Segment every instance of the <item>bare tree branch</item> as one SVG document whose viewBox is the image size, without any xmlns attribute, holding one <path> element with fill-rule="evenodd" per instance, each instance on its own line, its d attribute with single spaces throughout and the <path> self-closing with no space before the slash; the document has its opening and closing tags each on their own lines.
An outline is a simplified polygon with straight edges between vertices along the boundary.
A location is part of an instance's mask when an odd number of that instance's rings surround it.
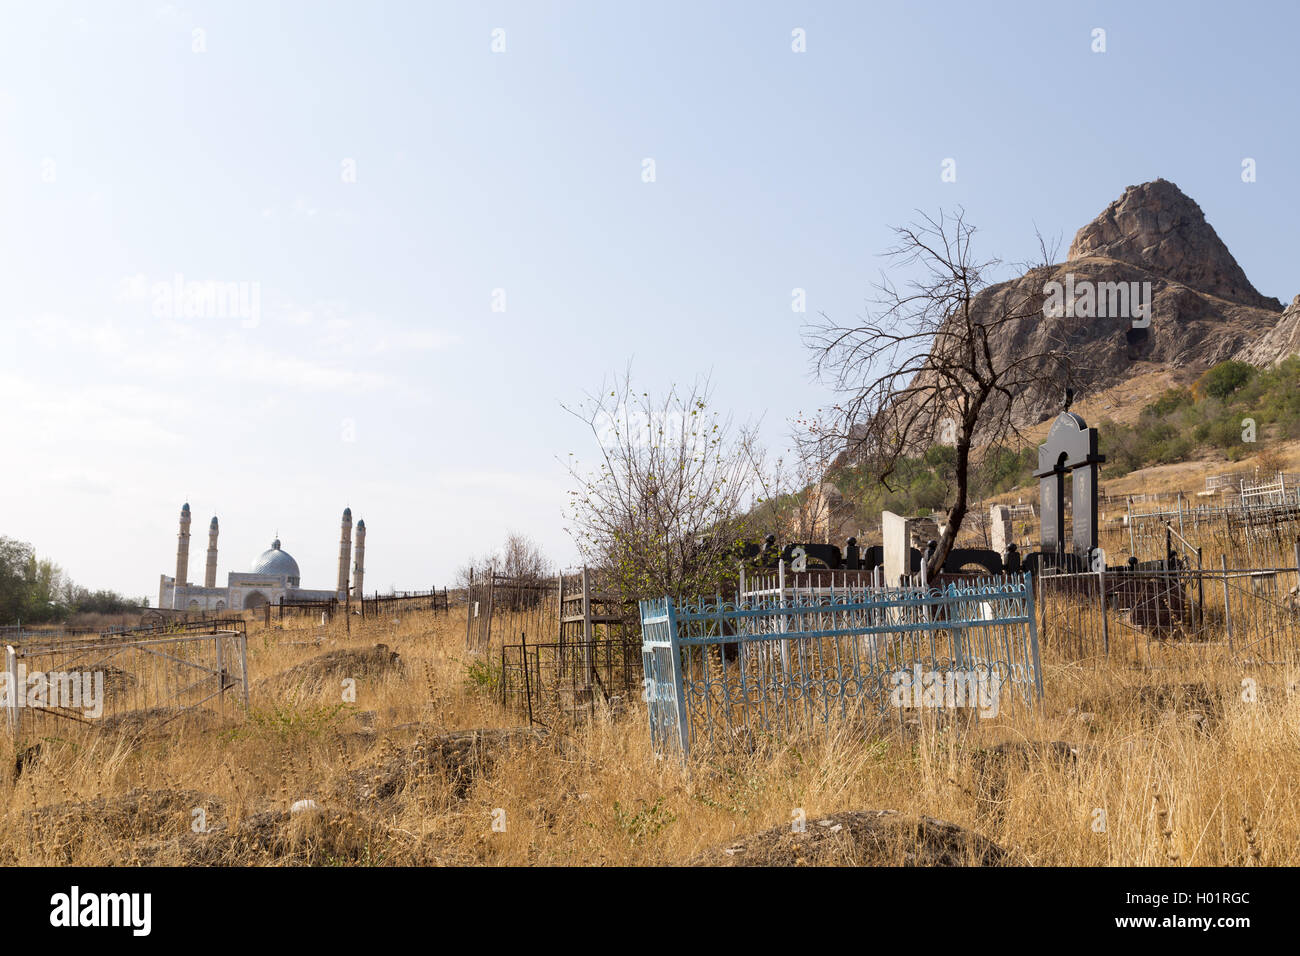
<svg viewBox="0 0 1300 956">
<path fill-rule="evenodd" d="M 1056 250 L 1039 234 L 1042 262 L 1019 281 L 991 285 L 987 278 L 1002 264 L 997 259 L 978 261 L 973 254 L 974 228 L 959 207 L 953 214 L 921 215 L 919 221 L 895 229 L 895 242 L 886 255 L 912 275 L 901 289 L 886 275 L 876 287 L 875 315 L 851 326 L 839 326 L 826 317 L 806 330 L 805 342 L 814 351 L 814 371 L 840 395 L 831 420 L 816 440 L 848 451 L 852 460 L 865 465 L 887 489 L 904 458 L 918 457 L 935 444 L 951 444 L 955 450 L 955 486 L 941 537 L 927 570 L 937 574 L 950 551 L 969 506 L 970 471 L 977 438 L 983 447 L 1025 443 L 1016 407 L 1070 381 L 1071 370 L 1060 341 L 1039 334 L 1033 347 L 1025 329 L 1042 330 L 1044 286 Z"/>
</svg>

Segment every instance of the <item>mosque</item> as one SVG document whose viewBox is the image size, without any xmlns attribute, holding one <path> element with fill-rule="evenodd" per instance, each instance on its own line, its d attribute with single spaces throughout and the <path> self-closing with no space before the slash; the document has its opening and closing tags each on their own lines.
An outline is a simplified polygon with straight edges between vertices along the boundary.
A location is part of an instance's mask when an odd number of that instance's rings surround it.
<svg viewBox="0 0 1300 956">
<path fill-rule="evenodd" d="M 214 515 L 209 526 L 209 543 L 204 583 L 202 587 L 188 580 L 191 507 L 186 502 L 181 509 L 175 576 L 161 575 L 158 608 L 192 611 L 244 610 L 291 600 L 346 600 L 349 592 L 358 597 L 362 594 L 364 575 L 365 521 L 358 521 L 356 528 L 355 562 L 352 571 L 352 584 L 349 588 L 349 561 L 352 556 L 352 515 L 349 507 L 343 511 L 339 555 L 337 588 L 328 590 L 302 588 L 298 563 L 288 552 L 283 550 L 279 538 L 273 541 L 271 547 L 256 558 L 250 571 L 230 571 L 224 587 L 217 587 L 217 561 L 218 519 Z"/>
</svg>

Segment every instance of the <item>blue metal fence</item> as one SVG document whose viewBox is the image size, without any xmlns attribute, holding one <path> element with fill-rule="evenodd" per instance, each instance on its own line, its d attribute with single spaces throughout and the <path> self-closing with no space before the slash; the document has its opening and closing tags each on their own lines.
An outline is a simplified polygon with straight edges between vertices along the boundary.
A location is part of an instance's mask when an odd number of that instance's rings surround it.
<svg viewBox="0 0 1300 956">
<path fill-rule="evenodd" d="M 938 588 L 868 586 L 740 595 L 737 601 L 677 605 L 667 598 L 640 602 L 645 690 L 654 749 L 687 753 L 696 742 L 728 743 L 760 733 L 785 736 L 840 720 L 872 722 L 895 707 L 965 706 L 978 710 L 991 699 L 995 713 L 1004 702 L 1017 700 L 1028 706 L 1043 693 L 1031 581 L 1029 574 L 979 579 Z M 954 696 L 953 688 L 968 688 L 980 701 Z"/>
</svg>

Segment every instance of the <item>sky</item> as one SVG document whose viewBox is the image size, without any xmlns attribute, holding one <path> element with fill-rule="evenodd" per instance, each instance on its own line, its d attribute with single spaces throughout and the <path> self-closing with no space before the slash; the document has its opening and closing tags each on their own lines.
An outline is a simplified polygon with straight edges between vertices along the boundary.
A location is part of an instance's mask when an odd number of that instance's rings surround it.
<svg viewBox="0 0 1300 956">
<path fill-rule="evenodd" d="M 654 391 L 709 376 L 715 408 L 757 421 L 773 455 L 787 446 L 791 418 L 827 403 L 829 391 L 812 377 L 802 333 L 808 320 L 861 317 L 886 261 L 891 227 L 960 204 L 978 229 L 976 253 L 1015 263 L 1036 253 L 1035 229 L 1068 241 L 1128 186 L 1164 176 L 1197 201 L 1259 290 L 1288 302 L 1300 289 L 1295 267 L 1300 188 L 1294 50 L 1300 7 L 1284 3 L 1007 3 L 515 2 L 19 2 L 0 0 L 0 534 L 27 541 L 79 583 L 157 599 L 159 574 L 174 571 L 178 509 L 187 500 L 195 513 L 189 578 L 201 578 L 209 517 L 221 519 L 219 576 L 246 569 L 277 533 L 302 568 L 303 587 L 333 586 L 342 508 L 367 522 L 367 589 L 441 587 L 469 557 L 496 548 L 511 529 L 531 535 L 560 564 L 577 560 L 565 521 L 568 455 L 591 459 L 593 437 L 565 409 L 629 366 L 637 387 Z M 231 301 L 187 304 L 166 291 L 228 282 Z"/>
</svg>

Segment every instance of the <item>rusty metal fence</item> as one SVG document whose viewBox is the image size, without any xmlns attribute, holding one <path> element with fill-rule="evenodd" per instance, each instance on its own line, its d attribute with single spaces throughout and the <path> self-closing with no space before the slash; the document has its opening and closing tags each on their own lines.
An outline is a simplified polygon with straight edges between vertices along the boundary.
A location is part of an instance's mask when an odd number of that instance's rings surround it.
<svg viewBox="0 0 1300 956">
<path fill-rule="evenodd" d="M 500 703 L 527 716 L 530 724 L 539 724 L 550 727 L 591 717 L 601 703 L 619 712 L 635 694 L 639 698 L 642 687 L 642 655 L 640 643 L 634 640 L 607 640 L 576 644 L 568 642 L 532 644 L 522 635 L 521 643 L 502 646 L 500 661 Z"/>
<path fill-rule="evenodd" d="M 1140 570 L 1116 570 L 1042 575 L 1038 580 L 1039 630 L 1044 648 L 1065 660 L 1087 662 L 1121 656 L 1150 663 L 1154 650 L 1208 655 L 1219 651 L 1244 660 L 1277 662 L 1293 658 L 1300 649 L 1300 585 L 1296 568 L 1228 569 L 1225 559 L 1218 570 L 1182 566 Z"/>
<path fill-rule="evenodd" d="M 264 621 L 269 624 L 272 610 L 276 612 L 276 620 L 281 623 L 287 615 L 291 617 L 321 618 L 322 622 L 332 621 L 341 606 L 337 598 L 320 600 L 288 599 L 281 598 L 277 603 L 264 605 Z"/>
<path fill-rule="evenodd" d="M 466 610 L 466 651 L 494 658 L 496 648 L 515 641 L 522 632 L 530 642 L 573 644 L 635 639 L 635 617 L 587 568 L 580 572 L 545 578 L 509 576 L 491 572 L 480 574 L 472 572 L 465 592 Z"/>
<path fill-rule="evenodd" d="M 232 705 L 248 710 L 247 640 L 243 622 L 206 621 L 138 628 L 128 632 L 87 635 L 39 636 L 5 645 L 5 668 L 0 677 L 0 706 L 5 711 L 9 733 L 16 738 L 57 734 L 74 725 L 112 727 L 132 723 L 158 725 L 201 707 L 224 711 Z"/>
<path fill-rule="evenodd" d="M 449 612 L 449 592 L 445 587 L 440 590 L 433 588 L 428 591 L 398 592 L 387 595 L 376 594 L 371 597 L 362 597 L 360 601 L 360 613 L 363 618 L 420 611 Z"/>
</svg>

